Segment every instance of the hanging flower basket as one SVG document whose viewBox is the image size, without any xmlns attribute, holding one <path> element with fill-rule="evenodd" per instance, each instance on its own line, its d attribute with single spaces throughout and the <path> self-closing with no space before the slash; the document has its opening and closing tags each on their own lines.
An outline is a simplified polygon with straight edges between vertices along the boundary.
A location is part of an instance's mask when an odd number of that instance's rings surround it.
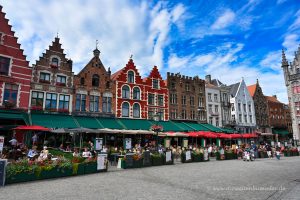
<svg viewBox="0 0 300 200">
<path fill-rule="evenodd" d="M 152 125 L 151 128 L 152 131 L 159 132 L 163 131 L 163 127 L 159 125 Z"/>
</svg>

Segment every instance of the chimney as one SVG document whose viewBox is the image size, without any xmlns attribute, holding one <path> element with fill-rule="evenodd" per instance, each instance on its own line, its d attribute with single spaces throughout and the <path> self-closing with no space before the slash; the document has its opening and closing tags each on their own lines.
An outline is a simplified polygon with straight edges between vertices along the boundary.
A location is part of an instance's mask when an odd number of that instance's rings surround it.
<svg viewBox="0 0 300 200">
<path fill-rule="evenodd" d="M 208 83 L 211 83 L 211 75 L 206 75 L 205 77 L 205 81 Z"/>
<path fill-rule="evenodd" d="M 277 95 L 273 95 L 273 97 L 277 99 Z"/>
</svg>

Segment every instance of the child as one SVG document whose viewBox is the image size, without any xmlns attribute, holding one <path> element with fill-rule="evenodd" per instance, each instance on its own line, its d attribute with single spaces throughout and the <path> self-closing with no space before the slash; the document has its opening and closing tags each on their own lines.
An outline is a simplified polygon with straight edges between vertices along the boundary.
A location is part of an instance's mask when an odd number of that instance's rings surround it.
<svg viewBox="0 0 300 200">
<path fill-rule="evenodd" d="M 276 153 L 276 157 L 279 161 L 280 159 L 280 152 L 279 148 L 277 148 Z"/>
</svg>

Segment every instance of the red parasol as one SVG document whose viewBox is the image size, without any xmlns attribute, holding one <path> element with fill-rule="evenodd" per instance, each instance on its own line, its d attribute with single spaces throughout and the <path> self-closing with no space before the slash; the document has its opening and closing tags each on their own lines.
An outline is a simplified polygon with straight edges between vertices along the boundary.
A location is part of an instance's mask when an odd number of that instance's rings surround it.
<svg viewBox="0 0 300 200">
<path fill-rule="evenodd" d="M 217 138 L 218 137 L 217 134 L 216 134 L 212 132 L 206 132 L 204 136 L 207 138 Z"/>
<path fill-rule="evenodd" d="M 242 134 L 243 138 L 253 138 L 258 137 L 257 134 L 253 133 L 245 133 L 247 134 Z"/>
<path fill-rule="evenodd" d="M 33 125 L 28 126 L 26 125 L 21 125 L 23 126 L 19 126 L 13 129 L 13 130 L 17 130 L 32 131 L 50 131 L 50 129 L 45 127 Z"/>
<path fill-rule="evenodd" d="M 230 134 L 231 139 L 243 138 L 242 137 L 242 135 L 240 134 Z"/>
</svg>

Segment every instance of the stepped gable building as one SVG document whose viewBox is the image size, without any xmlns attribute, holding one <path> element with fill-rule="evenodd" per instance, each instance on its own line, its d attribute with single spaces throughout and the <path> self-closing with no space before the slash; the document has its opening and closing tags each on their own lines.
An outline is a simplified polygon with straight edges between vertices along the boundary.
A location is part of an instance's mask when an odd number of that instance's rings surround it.
<svg viewBox="0 0 300 200">
<path fill-rule="evenodd" d="M 221 108 L 220 89 L 216 86 L 212 84 L 211 76 L 210 75 L 206 75 L 205 78 L 205 83 L 206 81 L 205 87 L 206 99 L 206 103 L 207 117 L 208 123 L 218 127 L 222 127 L 222 121 Z"/>
<path fill-rule="evenodd" d="M 282 50 L 282 61 L 281 65 L 284 73 L 285 84 L 286 84 L 289 103 L 289 104 L 291 111 L 292 122 L 293 132 L 293 137 L 295 140 L 299 140 L 300 136 L 299 123 L 300 125 L 300 45 L 297 52 L 295 52 L 295 56 L 294 57 L 293 62 L 288 63 L 288 62 L 286 58 L 284 50 Z"/>
<path fill-rule="evenodd" d="M 0 6 L 0 108 L 11 109 L 28 109 L 30 89 L 30 83 L 32 70 L 29 66 L 29 62 L 27 61 L 23 51 L 20 46 L 21 46 L 18 42 L 18 38 L 16 37 L 11 25 L 9 25 L 9 20 L 5 18 L 5 14 L 2 10 L 2 6 Z"/>
<path fill-rule="evenodd" d="M 73 86 L 72 60 L 66 58 L 66 57 L 59 41 L 60 40 L 57 36 L 55 39 L 46 51 L 33 66 L 31 87 L 30 106 L 32 111 L 39 110 L 44 110 L 48 112 L 57 112 L 68 113 L 72 112 Z"/>
<path fill-rule="evenodd" d="M 74 76 L 74 88 L 75 92 L 73 102 L 73 113 L 77 115 L 107 116 L 113 116 L 114 112 L 115 100 L 115 95 L 113 86 L 111 78 L 111 73 L 110 69 L 106 70 L 100 58 L 100 52 L 97 47 L 93 52 L 94 56 L 82 70 L 78 74 Z"/>
<path fill-rule="evenodd" d="M 205 81 L 201 79 L 197 76 L 192 78 L 187 76 L 181 75 L 178 73 L 176 74 L 168 72 L 167 75 L 167 84 L 169 91 L 169 110 L 170 116 L 169 114 L 171 120 L 182 120 L 196 121 L 200 123 L 207 123 L 206 103 L 205 96 Z"/>
<path fill-rule="evenodd" d="M 166 121 L 169 120 L 169 104 L 168 93 L 168 89 L 165 82 L 162 78 L 158 70 L 157 66 L 154 66 L 148 77 L 144 79 L 145 88 L 147 101 L 147 112 L 148 110 L 147 117 L 149 119 L 153 119 L 154 114 L 156 114 L 156 113 L 160 115 L 160 120 Z"/>
<path fill-rule="evenodd" d="M 235 129 L 241 133 L 251 133 L 255 131 L 256 129 L 256 123 L 254 106 L 254 102 L 250 94 L 244 81 L 244 79 L 243 79 L 239 82 L 226 87 L 230 88 L 230 93 L 231 97 L 230 100 L 231 104 L 231 108 L 232 120 L 236 120 L 236 124 Z"/>
<path fill-rule="evenodd" d="M 262 91 L 261 87 L 260 87 L 258 79 L 257 80 L 256 84 L 255 84 L 248 86 L 247 87 L 248 90 L 250 94 L 253 99 L 254 103 L 255 113 L 257 129 L 259 133 L 272 133 L 269 123 L 268 108 L 267 100 Z"/>
<path fill-rule="evenodd" d="M 266 96 L 268 108 L 269 122 L 270 126 L 272 127 L 272 131 L 274 134 L 287 135 L 288 133 L 287 127 L 286 110 L 286 105 L 284 104 L 278 100 L 276 95 L 272 95 L 274 96 Z"/>
<path fill-rule="evenodd" d="M 116 93 L 116 100 L 115 111 L 116 117 L 121 118 L 130 118 L 143 119 L 147 119 L 147 96 L 146 92 L 145 85 L 134 63 L 131 57 L 125 67 L 110 76 L 114 82 L 114 85 Z"/>
</svg>

